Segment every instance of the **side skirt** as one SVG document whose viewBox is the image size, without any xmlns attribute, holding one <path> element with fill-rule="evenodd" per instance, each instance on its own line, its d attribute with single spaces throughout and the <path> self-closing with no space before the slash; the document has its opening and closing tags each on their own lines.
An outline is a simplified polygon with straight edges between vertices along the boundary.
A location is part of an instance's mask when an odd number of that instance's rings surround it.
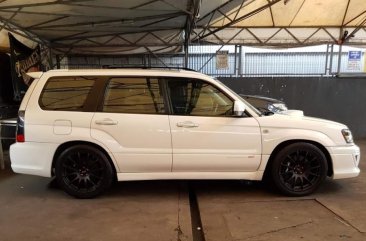
<svg viewBox="0 0 366 241">
<path fill-rule="evenodd" d="M 264 171 L 256 171 L 254 172 L 164 172 L 158 173 L 160 172 L 148 173 L 117 173 L 117 177 L 118 181 L 123 181 L 144 180 L 191 180 L 189 179 L 198 180 L 210 180 L 208 179 L 218 180 L 262 180 L 263 175 Z"/>
</svg>

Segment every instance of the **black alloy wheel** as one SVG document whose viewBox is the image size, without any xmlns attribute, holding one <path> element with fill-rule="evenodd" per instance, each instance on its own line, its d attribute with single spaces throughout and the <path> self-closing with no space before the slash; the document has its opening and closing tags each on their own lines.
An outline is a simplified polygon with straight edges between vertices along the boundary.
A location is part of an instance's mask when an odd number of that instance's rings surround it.
<svg viewBox="0 0 366 241">
<path fill-rule="evenodd" d="M 114 175 L 113 170 L 109 161 L 105 154 L 96 148 L 86 145 L 76 145 L 66 149 L 61 153 L 56 162 L 56 178 L 59 184 L 64 190 L 64 191 L 73 196 L 79 198 L 91 198 L 100 194 L 108 188 L 112 183 Z"/>
<path fill-rule="evenodd" d="M 326 178 L 328 167 L 326 158 L 323 152 L 319 148 L 312 144 L 308 143 L 295 143 L 285 147 L 279 152 L 273 160 L 271 172 L 273 181 L 276 187 L 283 193 L 290 196 L 302 196 L 310 194 L 314 192 Z"/>
</svg>

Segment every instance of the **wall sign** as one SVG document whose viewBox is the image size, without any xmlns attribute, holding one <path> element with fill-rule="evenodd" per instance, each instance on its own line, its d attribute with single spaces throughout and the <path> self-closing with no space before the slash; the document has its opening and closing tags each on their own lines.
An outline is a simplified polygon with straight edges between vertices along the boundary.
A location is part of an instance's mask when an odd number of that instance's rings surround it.
<svg viewBox="0 0 366 241">
<path fill-rule="evenodd" d="M 217 51 L 216 54 L 216 69 L 227 69 L 229 68 L 228 61 L 228 51 Z"/>
<path fill-rule="evenodd" d="M 361 71 L 361 60 L 362 52 L 360 51 L 349 51 L 348 54 L 348 59 L 347 70 L 356 71 Z"/>
</svg>

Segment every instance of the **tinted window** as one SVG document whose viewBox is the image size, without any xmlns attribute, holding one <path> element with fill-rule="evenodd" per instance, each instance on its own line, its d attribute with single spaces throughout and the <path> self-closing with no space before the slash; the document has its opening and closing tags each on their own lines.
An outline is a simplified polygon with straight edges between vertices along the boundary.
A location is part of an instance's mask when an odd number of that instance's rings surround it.
<svg viewBox="0 0 366 241">
<path fill-rule="evenodd" d="M 158 79 L 141 77 L 136 78 L 126 77 L 121 77 L 117 78 L 112 78 L 109 82 L 108 86 L 106 90 L 103 108 L 103 112 L 128 113 L 135 113 L 152 114 L 163 113 L 165 112 L 163 99 L 159 85 Z"/>
<path fill-rule="evenodd" d="M 42 109 L 49 110 L 57 110 L 78 111 L 82 110 L 84 106 L 86 100 L 97 78 L 95 77 L 55 77 L 49 79 L 46 84 L 42 92 L 39 103 Z"/>
<path fill-rule="evenodd" d="M 192 79 L 168 79 L 168 85 L 169 95 L 171 100 L 174 114 L 183 115 L 208 116 L 229 116 L 233 114 L 233 101 L 218 89 L 212 85 L 206 82 L 200 80 Z"/>
</svg>

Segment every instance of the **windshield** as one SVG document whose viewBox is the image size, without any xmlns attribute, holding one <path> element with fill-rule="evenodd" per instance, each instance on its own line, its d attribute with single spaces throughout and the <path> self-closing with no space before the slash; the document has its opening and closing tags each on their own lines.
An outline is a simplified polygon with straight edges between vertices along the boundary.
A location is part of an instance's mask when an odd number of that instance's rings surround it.
<svg viewBox="0 0 366 241">
<path fill-rule="evenodd" d="M 258 110 L 258 109 L 253 106 L 239 95 L 231 89 L 228 87 L 215 77 L 212 77 L 214 80 L 226 87 L 226 89 L 236 96 L 237 97 L 244 103 L 245 103 L 245 105 L 259 116 L 262 116 L 262 112 Z"/>
</svg>

